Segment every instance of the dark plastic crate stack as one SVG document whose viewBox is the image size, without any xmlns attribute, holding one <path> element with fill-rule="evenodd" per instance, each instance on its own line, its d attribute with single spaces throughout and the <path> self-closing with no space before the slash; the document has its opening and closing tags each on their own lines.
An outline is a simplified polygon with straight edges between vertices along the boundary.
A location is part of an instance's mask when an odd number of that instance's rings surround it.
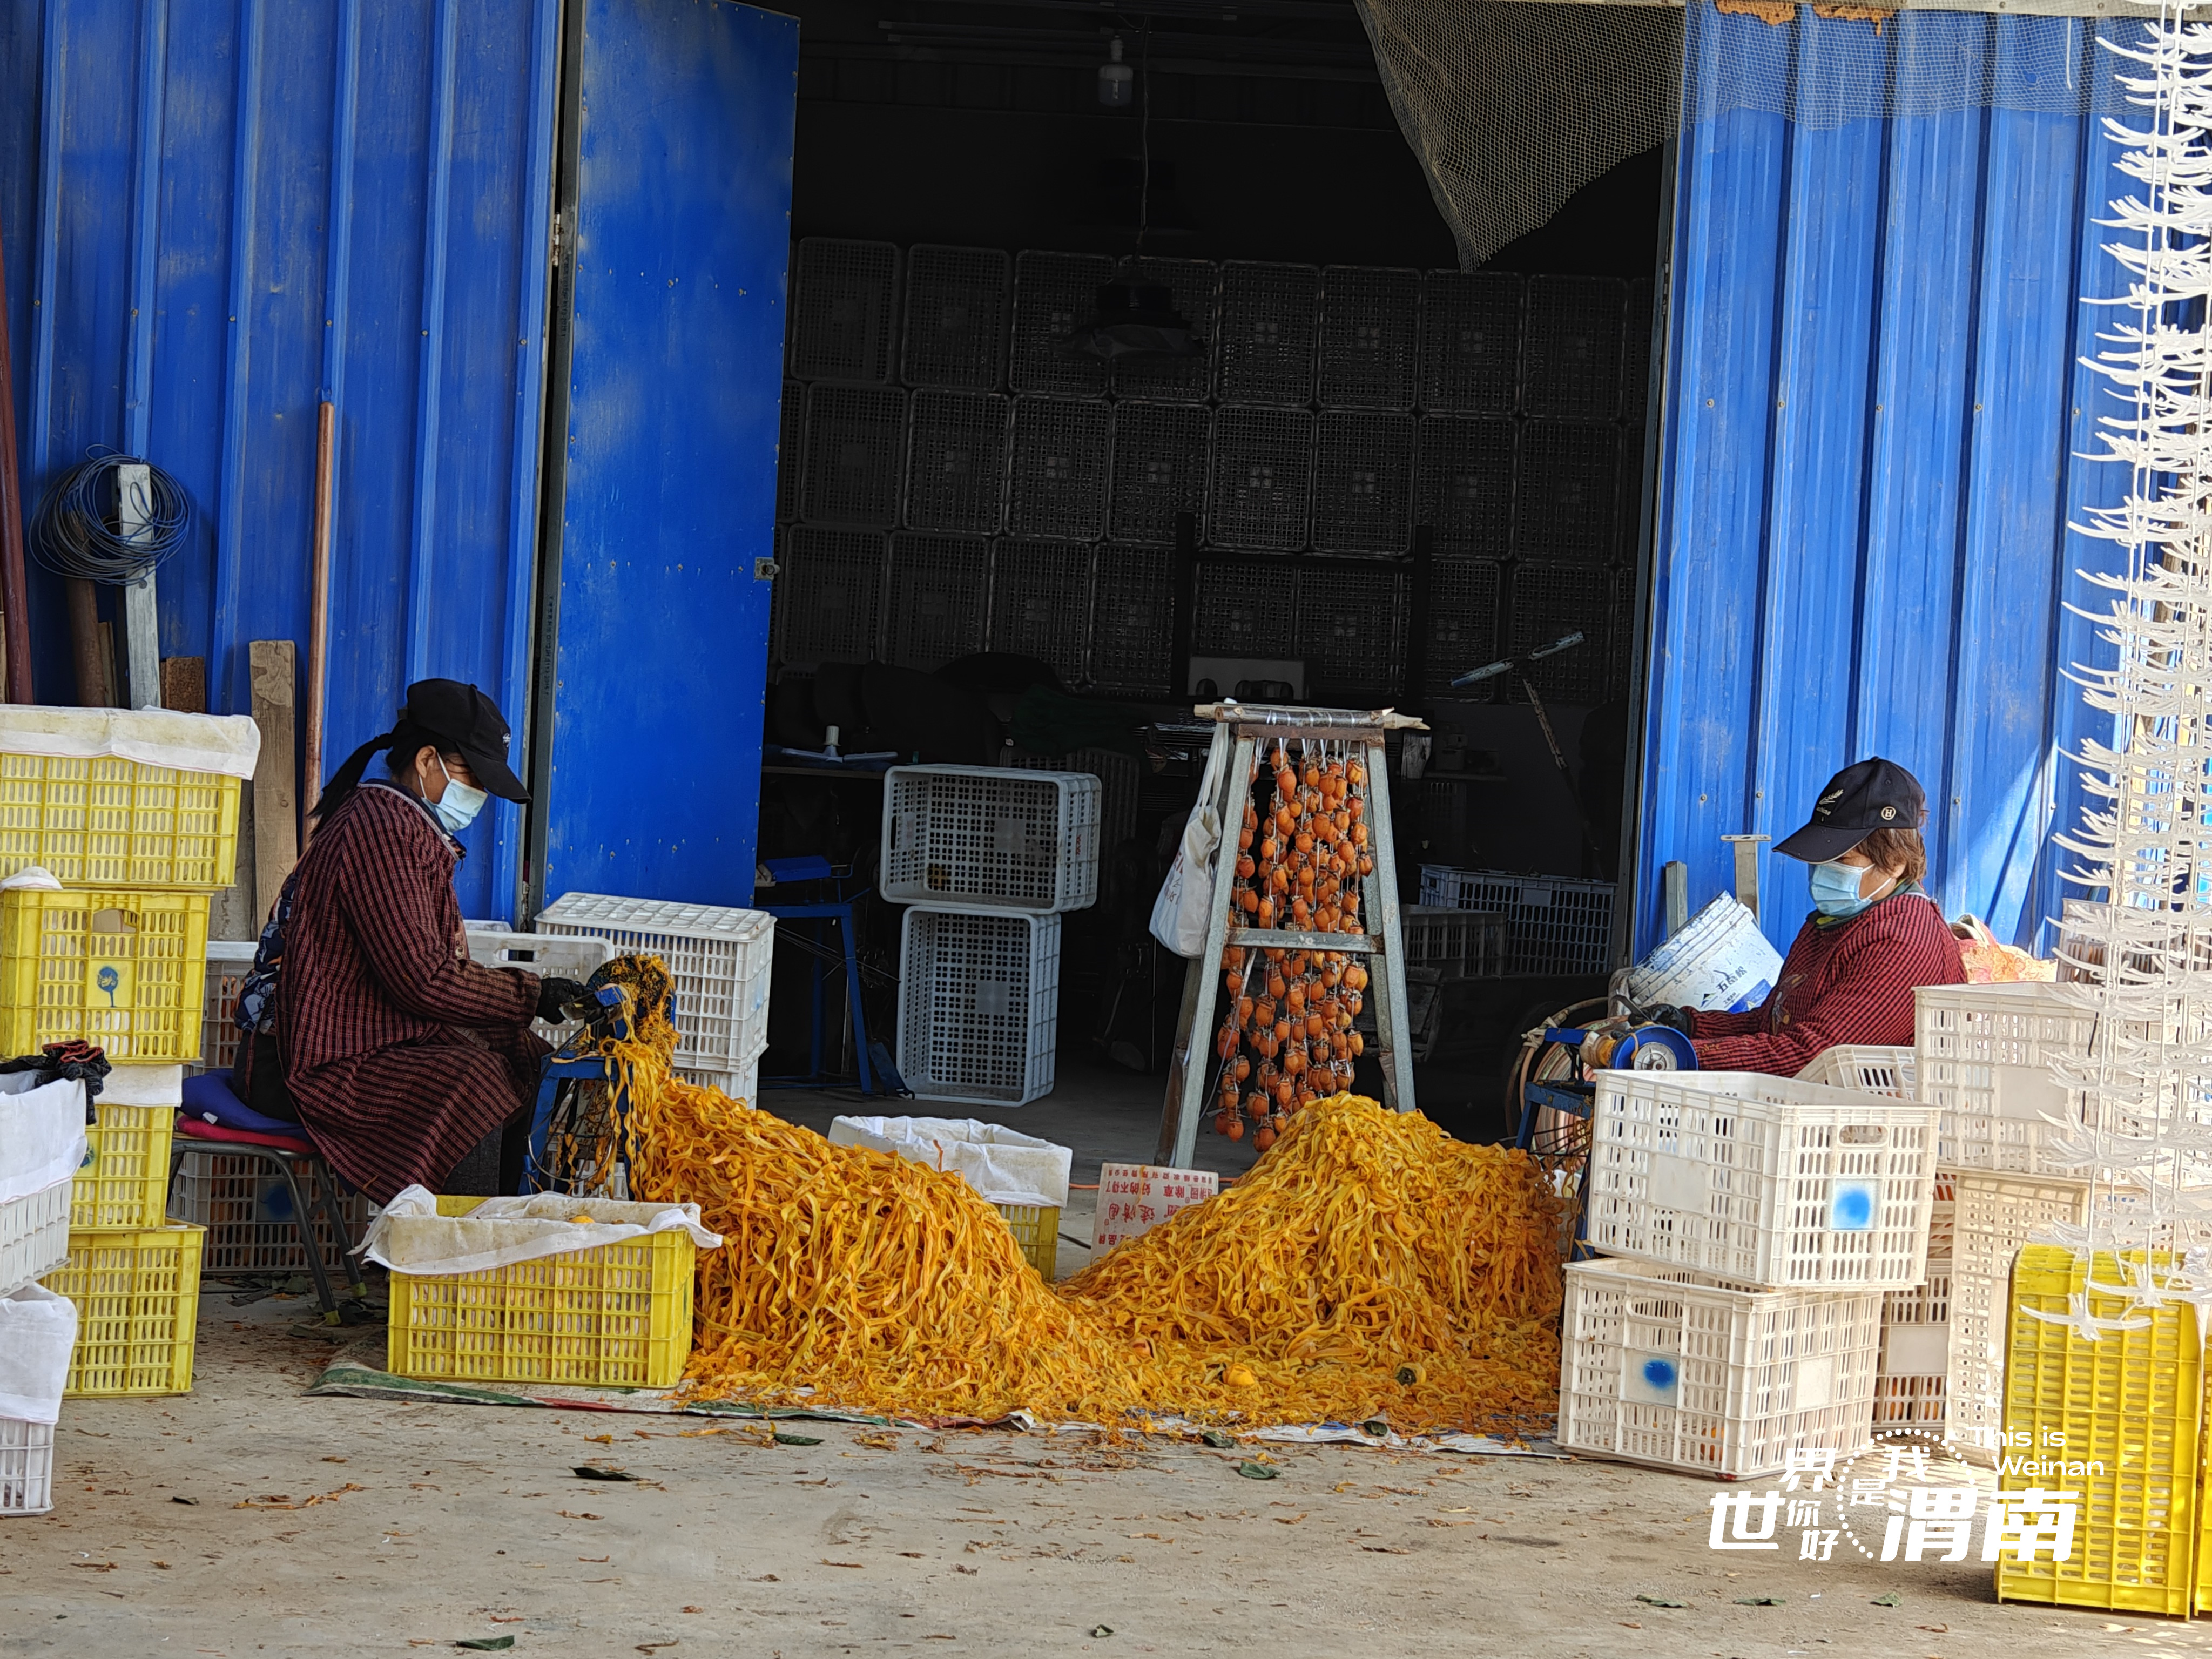
<svg viewBox="0 0 2212 1659">
<path fill-rule="evenodd" d="M 1113 279 L 1114 261 L 1103 256 L 1025 251 L 1017 256 L 1014 266 L 1014 307 L 1008 379 L 1016 393 L 1051 393 L 1075 396 L 1097 396 L 1105 390 L 1106 371 L 1103 360 L 1065 355 L 1059 343 L 1096 306 L 1097 288 Z"/>
<path fill-rule="evenodd" d="M 890 546 L 890 603 L 886 608 L 887 659 L 896 665 L 927 672 L 981 649 L 984 644 L 989 558 L 989 543 L 980 538 L 932 535 L 908 532 L 893 534 Z"/>
<path fill-rule="evenodd" d="M 1207 538 L 1212 544 L 1228 548 L 1261 551 L 1292 551 L 1307 544 L 1314 418 L 1306 410 L 1225 406 L 1216 412 L 1212 484 L 1208 497 Z"/>
<path fill-rule="evenodd" d="M 1414 405 L 1421 276 L 1416 270 L 1333 265 L 1322 272 L 1318 333 L 1318 401 L 1327 408 L 1407 410 Z"/>
<path fill-rule="evenodd" d="M 988 648 L 1029 656 L 1046 661 L 1071 689 L 1083 682 L 1091 582 L 1092 548 L 1071 542 L 1001 538 L 993 552 Z"/>
<path fill-rule="evenodd" d="M 878 655 L 885 559 L 885 538 L 877 532 L 797 525 L 784 532 L 781 571 L 775 584 L 776 659 L 788 666 L 810 670 L 823 661 L 866 661 Z"/>
<path fill-rule="evenodd" d="M 1112 694 L 1158 698 L 1171 696 L 1173 604 L 1171 574 L 1174 555 L 1170 548 L 1107 542 L 1097 548 L 1088 667 L 1092 688 Z"/>
<path fill-rule="evenodd" d="M 1424 279 L 1420 338 L 1421 407 L 1432 413 L 1508 415 L 1516 409 L 1519 369 L 1523 280 L 1513 273 L 1431 270 Z"/>
<path fill-rule="evenodd" d="M 1522 561 L 1549 563 L 1605 562 L 1616 552 L 1615 513 L 1620 468 L 1620 430 L 1611 423 L 1530 421 L 1522 424 L 1519 438 L 1514 493 L 1514 551 Z"/>
<path fill-rule="evenodd" d="M 1334 554 L 1395 556 L 1406 552 L 1410 545 L 1412 496 L 1416 422 L 1412 414 L 1327 409 L 1317 417 L 1312 506 L 1312 543 L 1316 550 Z"/>
<path fill-rule="evenodd" d="M 988 392 L 1001 384 L 1010 313 L 1011 260 L 1002 250 L 917 244 L 908 251 L 903 329 L 901 337 L 902 379 L 909 386 Z"/>
<path fill-rule="evenodd" d="M 905 522 L 912 529 L 983 535 L 996 533 L 1002 523 L 1009 401 L 999 394 L 925 389 L 913 393 L 910 413 L 904 513 Z"/>
<path fill-rule="evenodd" d="M 1621 418 L 1633 425 L 1645 422 L 1650 404 L 1650 379 L 1654 318 L 1654 288 L 1650 278 L 1638 278 L 1630 284 L 1626 306 L 1622 356 L 1622 382 L 1620 410 Z"/>
<path fill-rule="evenodd" d="M 1064 774 L 1090 774 L 1100 779 L 1099 845 L 1103 855 L 1112 852 L 1135 834 L 1139 791 L 1139 763 L 1133 757 L 1113 750 L 1083 748 L 1056 757 L 1046 757 L 1016 749 L 1011 763 L 1017 769 Z"/>
<path fill-rule="evenodd" d="M 1015 536 L 1089 541 L 1103 535 L 1112 410 L 1103 401 L 1024 396 L 1015 398 L 1012 427 L 1012 459 L 1007 498 L 1007 530 Z"/>
<path fill-rule="evenodd" d="M 1611 666 L 1608 688 L 1608 698 L 1625 698 L 1630 695 L 1635 665 L 1633 653 L 1642 649 L 1641 637 L 1634 626 L 1638 576 L 1634 568 L 1618 568 L 1611 573 L 1609 623 L 1613 645 L 1609 653 Z"/>
<path fill-rule="evenodd" d="M 894 388 L 817 383 L 808 389 L 802 516 L 811 522 L 889 527 L 896 522 L 905 446 L 907 394 Z"/>
<path fill-rule="evenodd" d="M 780 408 L 777 465 L 776 516 L 779 523 L 789 523 L 799 517 L 803 473 L 805 387 L 799 380 L 783 380 Z"/>
<path fill-rule="evenodd" d="M 884 382 L 892 376 L 899 251 L 893 244 L 815 237 L 800 240 L 793 298 L 791 373 L 801 380 Z"/>
<path fill-rule="evenodd" d="M 1643 516 L 1645 476 L 1645 429 L 1639 425 L 1628 425 L 1621 430 L 1614 500 L 1613 548 L 1616 562 L 1633 565 L 1638 556 Z"/>
<path fill-rule="evenodd" d="M 1520 385 L 1522 411 L 1530 416 L 1587 421 L 1610 421 L 1619 413 L 1626 284 L 1613 277 L 1534 276 L 1528 281 Z"/>
<path fill-rule="evenodd" d="M 1589 707 L 1607 700 L 1613 688 L 1614 572 L 1603 566 L 1522 566 L 1514 570 L 1504 654 L 1515 656 L 1579 630 L 1586 636 L 1583 644 L 1533 664 L 1529 676 L 1544 701 Z M 1505 696 L 1508 701 L 1526 701 L 1517 679 L 1507 675 Z"/>
<path fill-rule="evenodd" d="M 1314 358 L 1320 279 L 1318 268 L 1301 265 L 1231 261 L 1222 265 L 1220 335 L 1215 355 L 1217 396 L 1224 402 L 1304 408 L 1313 401 Z"/>
<path fill-rule="evenodd" d="M 1194 655 L 1285 659 L 1296 656 L 1295 619 L 1297 607 L 1291 598 L 1293 567 L 1267 562 L 1210 559 L 1200 562 L 1195 571 L 1190 646 Z"/>
<path fill-rule="evenodd" d="M 1610 969 L 1612 919 L 1616 894 L 1613 884 L 1583 878 L 1464 869 L 1425 863 L 1420 866 L 1419 902 L 1505 915 L 1509 975 L 1603 973 Z"/>
<path fill-rule="evenodd" d="M 1439 555 L 1503 559 L 1511 550 L 1516 423 L 1507 416 L 1425 416 L 1419 421 L 1416 446 L 1413 522 L 1431 527 L 1433 550 Z"/>
<path fill-rule="evenodd" d="M 1297 580 L 1296 653 L 1307 662 L 1308 698 L 1394 696 L 1401 687 L 1407 623 L 1407 574 L 1400 568 L 1328 566 L 1302 561 Z"/>
<path fill-rule="evenodd" d="M 1126 401 L 1114 407 L 1107 533 L 1115 539 L 1161 543 L 1173 540 L 1175 515 L 1184 511 L 1197 515 L 1203 539 L 1208 463 L 1212 449 L 1212 412 L 1200 405 Z"/>
<path fill-rule="evenodd" d="M 1135 283 L 1169 288 L 1174 308 L 1188 321 L 1203 348 L 1192 358 L 1123 361 L 1109 370 L 1114 392 L 1122 398 L 1190 403 L 1204 402 L 1211 392 L 1212 352 L 1219 319 L 1219 268 L 1207 261 L 1170 258 L 1147 258 L 1136 261 L 1129 276 Z"/>
<path fill-rule="evenodd" d="M 1439 557 L 1431 562 L 1427 611 L 1426 693 L 1487 701 L 1494 696 L 1495 679 L 1454 692 L 1449 683 L 1456 676 L 1498 659 L 1498 629 L 1502 572 L 1496 562 Z"/>
</svg>

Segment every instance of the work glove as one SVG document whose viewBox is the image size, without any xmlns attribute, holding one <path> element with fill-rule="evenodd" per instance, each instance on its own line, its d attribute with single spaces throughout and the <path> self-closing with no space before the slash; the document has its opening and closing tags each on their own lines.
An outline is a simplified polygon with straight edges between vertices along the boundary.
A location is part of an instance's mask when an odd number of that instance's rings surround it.
<svg viewBox="0 0 2212 1659">
<path fill-rule="evenodd" d="M 561 1024 L 566 1018 L 565 1011 L 568 1006 L 584 998 L 587 989 L 582 982 L 563 978 L 546 977 L 541 980 L 536 1017 L 538 1020 L 550 1024 Z"/>
<path fill-rule="evenodd" d="M 1667 1027 L 1686 1036 L 1693 1035 L 1694 1018 L 1692 1011 L 1681 1006 L 1669 1004 L 1659 1004 L 1644 1008 L 1642 1012 L 1643 1023 Z"/>
</svg>

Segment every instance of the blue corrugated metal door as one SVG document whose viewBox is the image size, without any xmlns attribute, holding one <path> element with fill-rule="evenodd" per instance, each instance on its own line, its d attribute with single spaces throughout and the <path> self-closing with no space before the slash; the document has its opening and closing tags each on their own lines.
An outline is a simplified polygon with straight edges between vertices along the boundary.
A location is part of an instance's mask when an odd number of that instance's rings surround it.
<svg viewBox="0 0 2212 1659">
<path fill-rule="evenodd" d="M 317 405 L 327 398 L 337 409 L 327 763 L 388 726 L 408 681 L 433 674 L 473 681 L 495 694 L 519 726 L 530 675 L 548 240 L 560 0 L 0 0 L 0 191 L 21 467 L 31 495 L 96 444 L 146 455 L 183 482 L 198 513 L 195 534 L 158 577 L 162 654 L 205 658 L 210 708 L 246 713 L 248 641 L 307 638 Z M 469 915 L 507 915 L 518 890 L 521 822 L 503 802 L 477 830 L 456 886 Z M 33 570 L 36 693 L 46 702 L 75 702 L 60 582 Z"/>
<path fill-rule="evenodd" d="M 752 896 L 768 626 L 799 35 L 796 20 L 716 0 L 584 0 L 575 175 L 572 341 L 558 571 L 557 639 L 538 708 L 550 710 L 543 891 L 549 899 L 575 890 L 742 905 Z"/>
<path fill-rule="evenodd" d="M 1846 762 L 1878 752 L 1911 768 L 1929 792 L 1929 886 L 1950 914 L 1975 911 L 2005 937 L 2031 941 L 2065 896 L 2048 831 L 2079 822 L 2080 784 L 2066 757 L 2086 734 L 2109 735 L 2063 674 L 2097 647 L 2059 602 L 2093 603 L 2076 571 L 2109 567 L 2110 544 L 2067 533 L 2088 505 L 2124 487 L 2118 469 L 2082 463 L 2106 393 L 2077 363 L 2112 313 L 2078 298 L 2124 294 L 2124 274 L 2103 247 L 2107 202 L 2135 188 L 2113 168 L 2111 137 L 2072 89 L 2119 66 L 2082 19 L 1905 10 L 1879 33 L 1866 22 L 1799 14 L 1784 28 L 1692 0 L 1686 52 L 1685 132 L 1680 146 L 1639 843 L 1633 896 L 1639 953 L 1659 938 L 1661 866 L 1685 861 L 1694 906 L 1729 883 L 1729 833 L 1785 834 L 1806 820 L 1820 782 Z M 1930 84 L 1939 71 L 2000 92 L 2010 106 L 1814 123 L 1730 106 L 1731 80 L 1748 77 L 1832 110 L 1839 88 L 1878 104 L 1884 84 Z M 1808 905 L 1803 865 L 1766 859 L 1765 930 L 1785 946 Z M 2093 26 L 2110 38 L 2129 39 L 2140 27 L 2114 20 Z"/>
</svg>

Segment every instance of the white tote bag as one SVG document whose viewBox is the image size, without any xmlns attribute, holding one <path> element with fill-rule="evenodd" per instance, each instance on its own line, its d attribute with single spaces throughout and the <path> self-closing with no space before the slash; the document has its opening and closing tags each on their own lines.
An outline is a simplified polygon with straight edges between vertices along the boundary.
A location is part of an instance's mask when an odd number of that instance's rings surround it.
<svg viewBox="0 0 2212 1659">
<path fill-rule="evenodd" d="M 1216 728 L 1197 800 L 1188 818 L 1177 854 L 1164 879 L 1152 910 L 1149 930 L 1163 945 L 1180 957 L 1198 958 L 1205 947 L 1214 890 L 1216 855 L 1222 842 L 1222 825 L 1215 799 L 1226 763 L 1231 744 L 1225 728 Z"/>
</svg>

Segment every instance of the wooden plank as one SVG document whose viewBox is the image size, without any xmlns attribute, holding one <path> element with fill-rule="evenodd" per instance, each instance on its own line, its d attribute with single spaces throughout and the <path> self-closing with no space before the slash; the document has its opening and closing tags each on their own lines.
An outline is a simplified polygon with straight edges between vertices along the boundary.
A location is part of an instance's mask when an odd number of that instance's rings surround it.
<svg viewBox="0 0 2212 1659">
<path fill-rule="evenodd" d="M 298 854 L 298 793 L 295 750 L 296 647 L 292 641 L 253 641 L 249 647 L 252 716 L 261 732 L 262 744 L 253 782 L 256 914 L 266 919 Z"/>
<path fill-rule="evenodd" d="M 178 657 L 161 659 L 161 706 L 169 710 L 197 714 L 206 714 L 205 659 L 198 657 Z"/>
</svg>

